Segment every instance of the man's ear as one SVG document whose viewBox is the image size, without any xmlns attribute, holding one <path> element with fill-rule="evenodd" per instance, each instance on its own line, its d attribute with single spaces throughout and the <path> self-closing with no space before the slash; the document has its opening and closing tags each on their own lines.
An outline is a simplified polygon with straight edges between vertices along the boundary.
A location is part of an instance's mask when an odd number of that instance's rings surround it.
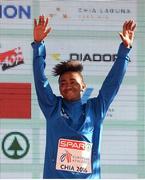
<svg viewBox="0 0 145 180">
<path fill-rule="evenodd" d="M 83 92 L 86 88 L 87 87 L 85 83 L 84 84 L 83 82 L 81 91 Z"/>
</svg>

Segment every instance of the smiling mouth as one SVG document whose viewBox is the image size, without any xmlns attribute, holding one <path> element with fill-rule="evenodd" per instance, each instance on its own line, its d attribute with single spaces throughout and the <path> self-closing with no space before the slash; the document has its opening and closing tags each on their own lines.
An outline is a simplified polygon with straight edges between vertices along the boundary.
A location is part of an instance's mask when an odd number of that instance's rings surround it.
<svg viewBox="0 0 145 180">
<path fill-rule="evenodd" d="M 64 93 L 72 93 L 74 91 L 71 90 L 69 90 Z"/>
</svg>

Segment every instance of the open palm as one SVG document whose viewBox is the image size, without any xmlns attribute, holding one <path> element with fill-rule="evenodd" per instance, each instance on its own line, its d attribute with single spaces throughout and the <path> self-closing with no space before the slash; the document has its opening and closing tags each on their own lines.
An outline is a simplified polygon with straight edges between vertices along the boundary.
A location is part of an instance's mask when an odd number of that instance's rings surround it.
<svg viewBox="0 0 145 180">
<path fill-rule="evenodd" d="M 43 39 L 44 41 L 44 39 L 48 34 L 51 30 L 51 27 L 49 27 L 47 28 L 48 23 L 49 19 L 47 18 L 46 17 L 46 21 L 44 17 L 45 16 L 39 16 L 39 18 L 38 23 L 36 19 L 34 19 L 34 33 L 33 31 L 34 35 L 33 33 L 34 37 L 34 41 L 39 42 L 41 42 Z"/>
<path fill-rule="evenodd" d="M 124 45 L 129 48 L 130 46 L 131 48 L 134 38 L 134 36 L 136 24 L 135 25 L 134 21 L 130 20 L 129 21 L 125 21 L 125 23 L 123 25 L 123 32 L 119 33 Z"/>
</svg>

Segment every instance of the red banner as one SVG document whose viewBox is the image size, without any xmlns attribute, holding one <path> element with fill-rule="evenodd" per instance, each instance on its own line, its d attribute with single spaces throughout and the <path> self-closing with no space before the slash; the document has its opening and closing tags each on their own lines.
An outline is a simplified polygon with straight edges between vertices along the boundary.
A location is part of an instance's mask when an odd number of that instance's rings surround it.
<svg viewBox="0 0 145 180">
<path fill-rule="evenodd" d="M 31 84 L 29 83 L 0 83 L 0 118 L 29 118 L 27 119 L 31 118 Z"/>
</svg>

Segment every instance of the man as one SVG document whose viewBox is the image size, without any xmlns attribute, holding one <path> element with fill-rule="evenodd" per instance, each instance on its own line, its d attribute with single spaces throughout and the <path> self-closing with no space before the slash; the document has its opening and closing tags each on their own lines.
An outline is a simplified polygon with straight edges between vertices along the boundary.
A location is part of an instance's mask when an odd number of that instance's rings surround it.
<svg viewBox="0 0 145 180">
<path fill-rule="evenodd" d="M 92 178 L 96 179 L 100 178 L 100 141 L 101 137 L 102 123 L 107 111 L 119 88 L 125 73 L 129 59 L 128 54 L 132 46 L 136 24 L 132 21 L 126 21 L 123 26 L 123 31 L 120 35 L 122 42 L 119 48 L 117 58 L 102 86 L 97 97 L 91 98 L 84 104 L 81 101 L 81 92 L 85 90 L 86 85 L 84 82 L 82 74 L 83 67 L 79 61 L 73 60 L 65 61 L 58 64 L 53 68 L 53 76 L 59 76 L 58 80 L 61 97 L 54 94 L 44 73 L 46 53 L 44 42 L 45 37 L 51 32 L 51 27 L 47 28 L 48 24 L 48 18 L 45 19 L 44 16 L 40 16 L 38 21 L 34 19 L 34 41 L 32 44 L 34 56 L 33 61 L 33 68 L 36 91 L 40 107 L 45 116 L 47 125 L 46 130 L 46 145 L 44 171 L 44 178 L 61 178 L 65 179 L 74 178 L 83 178 L 88 179 Z"/>
</svg>

